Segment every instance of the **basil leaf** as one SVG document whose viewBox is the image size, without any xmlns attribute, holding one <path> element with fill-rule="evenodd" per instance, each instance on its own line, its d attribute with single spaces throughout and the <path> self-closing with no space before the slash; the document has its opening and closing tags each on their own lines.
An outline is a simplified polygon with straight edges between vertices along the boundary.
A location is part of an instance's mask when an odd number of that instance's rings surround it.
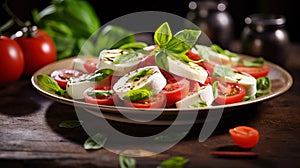
<svg viewBox="0 0 300 168">
<path fill-rule="evenodd" d="M 175 34 L 174 36 L 169 42 L 166 47 L 166 49 L 171 51 L 175 53 L 181 53 L 186 52 L 192 48 L 194 46 L 198 39 L 201 33 L 201 31 L 195 30 L 182 30 Z"/>
<path fill-rule="evenodd" d="M 112 90 L 95 90 L 91 91 L 88 91 L 87 94 L 89 96 L 100 96 L 98 97 L 102 96 L 106 96 L 106 97 L 111 95 L 115 92 Z"/>
<path fill-rule="evenodd" d="M 62 89 L 54 79 L 49 76 L 45 74 L 38 74 L 37 77 L 37 82 L 42 88 L 51 93 L 58 94 L 56 95 L 64 96 L 66 93 L 66 91 Z"/>
<path fill-rule="evenodd" d="M 90 137 L 85 141 L 83 147 L 84 145 L 84 149 L 88 150 L 95 149 L 101 149 L 104 145 L 106 143 L 107 137 L 104 135 L 100 133 L 95 134 L 93 137 Z"/>
<path fill-rule="evenodd" d="M 158 165 L 157 168 L 182 168 L 186 165 L 185 164 L 189 162 L 189 160 L 181 156 L 177 156 L 173 157 L 169 159 L 165 160 Z"/>
<path fill-rule="evenodd" d="M 202 59 L 205 60 L 209 61 L 210 53 L 209 55 L 210 48 L 206 46 L 202 45 L 195 45 L 195 48 L 200 56 L 201 56 Z"/>
<path fill-rule="evenodd" d="M 219 81 L 215 81 L 212 86 L 213 96 L 215 100 L 218 96 L 218 89 Z"/>
<path fill-rule="evenodd" d="M 59 127 L 64 128 L 73 128 L 81 126 L 81 125 L 83 122 L 84 121 L 72 120 L 69 120 L 65 121 L 61 121 L 63 122 L 59 123 Z"/>
<path fill-rule="evenodd" d="M 272 84 L 270 79 L 268 78 L 270 77 L 261 77 L 257 79 L 257 91 L 255 96 L 257 97 L 268 94 L 272 91 L 271 90 Z"/>
<path fill-rule="evenodd" d="M 147 44 L 143 42 L 130 42 L 132 43 L 127 43 L 122 45 L 122 46 L 119 47 L 119 49 L 141 49 L 147 47 Z"/>
<path fill-rule="evenodd" d="M 154 73 L 154 70 L 149 68 L 150 69 L 144 69 L 140 71 L 129 79 L 129 81 L 132 81 L 130 82 L 135 81 L 141 80 L 139 79 L 148 75 L 150 75 Z"/>
<path fill-rule="evenodd" d="M 134 90 L 131 90 L 127 92 L 123 98 L 123 99 L 133 101 L 131 102 L 135 102 L 141 100 L 147 99 L 151 97 L 152 96 L 152 92 L 146 89 L 138 89 Z"/>
<path fill-rule="evenodd" d="M 154 39 L 155 45 L 156 43 L 159 47 L 164 48 L 165 48 L 165 47 L 172 38 L 172 33 L 170 29 L 169 24 L 166 22 L 165 22 L 155 31 L 154 35 Z"/>
<path fill-rule="evenodd" d="M 169 64 L 167 59 L 167 55 L 168 56 L 165 52 L 161 51 L 157 53 L 156 53 L 155 57 L 155 61 L 158 66 L 163 69 L 167 71 L 169 70 Z"/>
<path fill-rule="evenodd" d="M 234 76 L 234 71 L 231 67 L 223 65 L 217 65 L 214 67 L 213 76 L 218 77 L 226 77 L 226 76 L 230 77 Z"/>
<path fill-rule="evenodd" d="M 93 74 L 89 77 L 85 80 L 94 81 L 100 81 L 112 75 L 114 71 L 111 69 L 99 69 L 101 70 L 96 70 L 94 74 Z"/>
<path fill-rule="evenodd" d="M 243 65 L 249 67 L 258 67 L 263 65 L 264 63 L 264 58 L 262 57 L 258 57 L 258 58 L 252 61 L 248 60 L 243 60 Z"/>
<path fill-rule="evenodd" d="M 198 108 L 203 107 L 207 107 L 207 103 L 204 101 L 200 101 L 194 104 L 190 105 L 191 108 Z"/>
<path fill-rule="evenodd" d="M 133 158 L 128 157 L 123 155 L 119 155 L 119 160 L 120 168 L 136 168 L 136 160 Z"/>
</svg>

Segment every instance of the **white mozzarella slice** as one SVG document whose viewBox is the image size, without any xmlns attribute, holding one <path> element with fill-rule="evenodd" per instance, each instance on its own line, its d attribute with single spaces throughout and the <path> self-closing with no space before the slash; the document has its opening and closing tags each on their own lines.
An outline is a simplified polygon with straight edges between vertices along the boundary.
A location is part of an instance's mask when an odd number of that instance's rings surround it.
<svg viewBox="0 0 300 168">
<path fill-rule="evenodd" d="M 122 77 L 114 84 L 113 89 L 118 95 L 121 99 L 122 99 L 129 90 L 134 90 L 143 88 L 152 91 L 153 93 L 157 93 L 161 91 L 165 86 L 167 82 L 157 66 L 147 66 L 131 71 L 132 72 L 126 74 Z M 145 70 L 151 70 L 151 73 L 143 76 L 138 79 L 134 80 L 132 80 L 134 76 Z"/>
<path fill-rule="evenodd" d="M 175 103 L 176 107 L 179 108 L 193 108 L 193 105 L 197 104 L 201 102 L 205 102 L 207 106 L 210 106 L 213 102 L 214 100 L 212 86 L 208 84 L 209 85 L 203 86 L 198 90 L 199 91 L 192 93 L 194 94 L 189 95 L 181 100 Z"/>
<path fill-rule="evenodd" d="M 84 66 L 85 61 L 84 60 L 79 58 L 76 58 L 72 60 L 72 68 L 73 68 L 82 72 L 87 73 L 87 71 Z"/>
<path fill-rule="evenodd" d="M 208 76 L 208 74 L 206 70 L 202 67 L 197 64 L 193 63 L 194 62 L 185 63 L 179 60 L 171 58 L 172 57 L 167 57 L 168 62 L 169 66 L 169 72 L 173 73 L 180 76 L 193 80 L 197 81 L 203 84 L 204 84 Z"/>
<path fill-rule="evenodd" d="M 66 91 L 71 98 L 74 99 L 80 99 L 84 98 L 83 93 L 86 89 L 92 86 L 95 86 L 96 83 L 93 81 L 89 81 L 84 79 L 89 76 L 85 74 L 77 78 L 71 78 L 70 81 L 69 80 L 66 87 Z"/>
<path fill-rule="evenodd" d="M 252 76 L 246 73 L 242 72 L 234 72 L 234 75 L 232 77 L 226 76 L 225 78 L 226 82 L 229 82 L 238 83 L 244 86 L 245 86 L 246 90 L 246 95 L 251 97 L 255 96 L 257 89 L 257 84 L 256 79 Z"/>
<path fill-rule="evenodd" d="M 134 69 L 136 69 L 141 61 L 142 60 L 146 57 L 144 54 L 136 52 L 130 56 L 133 56 L 124 63 L 116 63 L 117 58 L 123 55 L 128 54 L 129 54 L 129 52 L 125 50 L 116 49 L 112 49 L 110 50 L 102 50 L 99 55 L 99 61 L 97 65 L 97 68 L 100 69 L 109 68 L 113 70 L 114 70 L 114 75 L 118 76 L 122 76 L 127 73 L 128 73 Z"/>
<path fill-rule="evenodd" d="M 212 61 L 216 63 L 221 65 L 236 66 L 238 63 L 240 59 L 239 57 L 229 57 L 225 55 L 218 53 L 212 50 L 210 49 L 212 48 L 205 46 L 199 45 L 197 46 L 198 50 L 197 51 L 199 52 L 201 56 L 205 55 L 209 58 L 205 58 L 209 60 L 207 61 Z"/>
</svg>

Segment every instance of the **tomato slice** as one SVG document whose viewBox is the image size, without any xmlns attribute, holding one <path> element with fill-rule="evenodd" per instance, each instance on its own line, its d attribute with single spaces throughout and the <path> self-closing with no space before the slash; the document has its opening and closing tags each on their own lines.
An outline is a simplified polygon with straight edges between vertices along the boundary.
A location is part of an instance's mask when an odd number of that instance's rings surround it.
<svg viewBox="0 0 300 168">
<path fill-rule="evenodd" d="M 190 50 L 185 53 L 191 60 L 197 61 L 201 59 L 200 55 L 193 51 L 194 50 Z"/>
<path fill-rule="evenodd" d="M 68 81 L 69 81 L 71 77 L 78 77 L 82 75 L 83 74 L 82 72 L 75 69 L 69 69 L 66 68 L 62 69 L 54 70 L 50 75 L 58 84 L 62 89 L 65 89 Z"/>
<path fill-rule="evenodd" d="M 236 144 L 237 145 L 242 148 L 244 148 L 248 149 L 252 148 L 258 143 L 259 139 L 259 131 L 254 128 L 247 126 L 237 126 L 237 127 L 229 129 L 229 133 L 231 137 Z"/>
<path fill-rule="evenodd" d="M 182 99 L 188 95 L 190 88 L 190 83 L 187 79 L 183 78 L 174 78 L 176 77 L 167 79 L 167 83 L 166 85 L 161 92 L 162 93 L 165 95 L 167 100 L 166 107 L 170 107 L 176 103 L 178 101 Z"/>
<path fill-rule="evenodd" d="M 159 108 L 164 106 L 166 98 L 165 97 L 162 93 L 159 93 L 154 95 L 148 99 L 140 101 L 134 102 L 128 100 L 124 100 L 124 102 L 125 106 L 129 107 L 142 108 Z"/>
<path fill-rule="evenodd" d="M 237 103 L 243 101 L 244 97 L 245 97 L 246 91 L 245 87 L 239 84 L 235 83 L 225 83 L 219 82 L 218 89 L 218 97 L 214 100 L 219 104 L 230 104 Z"/>
<path fill-rule="evenodd" d="M 98 60 L 98 58 L 87 58 L 84 63 L 84 67 L 88 73 L 94 73 L 97 69 L 96 64 L 97 66 Z"/>
<path fill-rule="evenodd" d="M 270 67 L 266 65 L 264 65 L 257 67 L 247 67 L 240 65 L 233 68 L 235 69 L 235 70 L 247 73 L 254 77 L 255 78 L 263 77 L 267 76 L 270 71 Z"/>
<path fill-rule="evenodd" d="M 112 87 L 110 86 L 97 86 L 95 87 L 91 87 L 85 90 L 83 94 L 84 94 L 84 99 L 86 103 L 89 103 L 101 105 L 108 105 L 112 106 L 118 103 L 119 102 L 119 98 L 116 93 L 112 93 L 112 94 L 106 96 L 104 95 L 101 96 L 97 95 L 89 95 L 89 92 L 98 91 L 112 91 Z"/>
</svg>

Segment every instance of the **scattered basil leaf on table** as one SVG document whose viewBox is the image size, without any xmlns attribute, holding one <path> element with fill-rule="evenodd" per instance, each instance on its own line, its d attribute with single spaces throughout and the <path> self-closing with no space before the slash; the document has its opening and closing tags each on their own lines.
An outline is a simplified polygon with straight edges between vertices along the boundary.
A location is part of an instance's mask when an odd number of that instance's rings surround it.
<svg viewBox="0 0 300 168">
<path fill-rule="evenodd" d="M 85 141 L 83 147 L 84 145 L 84 149 L 89 150 L 101 149 L 105 144 L 107 140 L 107 138 L 104 134 L 98 133 L 94 135 L 95 136 L 90 137 Z"/>
<path fill-rule="evenodd" d="M 136 168 L 136 160 L 133 158 L 125 156 L 121 154 L 119 156 L 119 160 L 120 168 Z"/>
<path fill-rule="evenodd" d="M 182 168 L 186 165 L 185 164 L 189 162 L 189 160 L 181 156 L 177 156 L 173 157 L 169 159 L 163 161 L 156 167 L 159 168 Z"/>
<path fill-rule="evenodd" d="M 80 127 L 82 125 L 83 121 L 73 120 L 67 120 L 65 121 L 61 121 L 63 122 L 59 123 L 59 127 L 64 128 L 73 128 Z"/>
</svg>

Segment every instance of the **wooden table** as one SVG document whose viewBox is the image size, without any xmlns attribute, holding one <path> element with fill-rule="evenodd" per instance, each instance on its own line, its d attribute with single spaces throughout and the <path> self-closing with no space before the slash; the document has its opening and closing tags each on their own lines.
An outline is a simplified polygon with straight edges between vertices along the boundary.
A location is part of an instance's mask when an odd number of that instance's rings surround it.
<svg viewBox="0 0 300 168">
<path fill-rule="evenodd" d="M 160 162 L 173 156 L 183 156 L 189 160 L 186 167 L 281 167 L 300 167 L 300 74 L 300 45 L 294 44 L 290 49 L 287 58 L 286 68 L 292 75 L 294 79 L 294 83 L 291 89 L 287 92 L 280 96 L 245 109 L 241 112 L 226 119 L 222 119 L 213 135 L 208 138 L 205 142 L 198 142 L 199 127 L 196 123 L 189 134 L 175 146 L 160 154 L 149 157 L 136 157 L 137 167 L 156 167 Z M 119 167 L 118 155 L 103 148 L 98 150 L 94 150 L 88 151 L 83 148 L 83 143 L 89 137 L 82 127 L 69 129 L 58 127 L 59 123 L 63 121 L 77 119 L 76 113 L 74 107 L 56 102 L 45 97 L 36 92 L 28 79 L 21 79 L 13 84 L 0 90 L 0 167 L 68 167 Z M 238 125 L 247 125 L 257 128 L 261 134 L 259 143 L 251 150 L 260 154 L 255 158 L 222 158 L 213 156 L 210 153 L 218 148 L 235 145 L 228 134 L 228 129 Z M 132 125 L 123 123 L 117 123 L 120 127 L 125 128 L 132 129 Z M 143 127 L 135 127 L 134 129 L 142 131 Z"/>
</svg>

